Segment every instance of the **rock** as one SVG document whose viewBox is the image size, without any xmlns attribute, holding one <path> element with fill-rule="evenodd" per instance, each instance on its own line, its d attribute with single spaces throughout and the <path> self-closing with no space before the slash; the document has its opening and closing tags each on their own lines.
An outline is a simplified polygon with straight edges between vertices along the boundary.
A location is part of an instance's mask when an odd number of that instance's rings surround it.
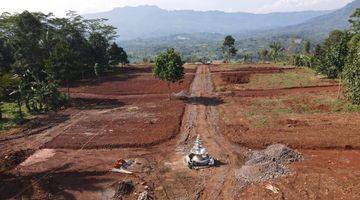
<svg viewBox="0 0 360 200">
<path fill-rule="evenodd" d="M 236 171 L 236 179 L 245 185 L 261 181 L 269 180 L 288 173 L 290 171 L 284 165 L 294 162 L 299 161 L 303 158 L 298 152 L 289 148 L 284 145 L 280 144 L 276 144 L 270 146 L 264 150 L 260 151 L 253 151 L 248 154 L 248 159 L 243 167 Z"/>
<path fill-rule="evenodd" d="M 190 94 L 187 92 L 183 90 L 183 91 L 178 92 L 180 93 L 172 93 L 172 96 L 179 99 L 185 99 L 190 97 Z"/>
<path fill-rule="evenodd" d="M 138 200 L 150 200 L 153 198 L 151 197 L 150 196 L 147 191 L 143 191 L 145 192 L 140 193 L 138 197 Z"/>
</svg>

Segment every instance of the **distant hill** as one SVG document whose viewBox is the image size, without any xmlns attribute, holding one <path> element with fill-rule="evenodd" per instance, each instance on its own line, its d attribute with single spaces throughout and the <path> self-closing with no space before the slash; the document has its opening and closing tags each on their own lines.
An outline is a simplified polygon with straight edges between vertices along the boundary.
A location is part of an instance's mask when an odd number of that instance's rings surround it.
<svg viewBox="0 0 360 200">
<path fill-rule="evenodd" d="M 321 42 L 333 29 L 345 29 L 349 27 L 348 19 L 355 9 L 360 7 L 360 0 L 356 0 L 342 8 L 331 12 L 326 12 L 322 15 L 311 18 L 297 24 L 288 26 L 268 29 L 264 30 L 264 26 L 260 25 L 262 30 L 242 30 L 233 34 L 237 40 L 236 45 L 239 50 L 239 54 L 248 53 L 256 54 L 259 49 L 268 47 L 269 43 L 276 41 L 280 41 L 283 45 L 287 47 L 295 40 L 298 44 L 298 49 L 300 51 L 305 40 L 310 40 L 314 43 Z M 130 55 L 132 60 L 140 60 L 145 57 L 153 57 L 160 52 L 169 47 L 173 47 L 180 51 L 186 59 L 193 58 L 209 57 L 215 59 L 222 58 L 220 46 L 222 41 L 226 33 L 208 33 L 199 31 L 194 33 L 187 33 L 168 35 L 160 37 L 144 38 L 125 41 L 120 41 L 120 44 L 127 50 Z M 218 27 L 216 30 L 220 30 Z"/>
<path fill-rule="evenodd" d="M 119 40 L 127 40 L 141 38 L 152 38 L 177 34 L 208 33 L 228 34 L 243 33 L 251 31 L 255 31 L 268 29 L 272 29 L 302 23 L 315 17 L 330 13 L 330 11 L 310 11 L 281 13 L 255 14 L 238 12 L 236 13 L 229 13 L 218 11 L 198 11 L 188 10 L 170 11 L 159 8 L 155 6 L 141 6 L 137 7 L 130 7 L 116 8 L 111 11 L 84 15 L 85 18 L 105 18 L 109 19 L 108 23 L 118 28 L 118 33 L 120 36 Z"/>
<path fill-rule="evenodd" d="M 253 37 L 263 37 L 271 35 L 272 36 L 285 35 L 283 34 L 290 35 L 294 35 L 298 37 L 307 38 L 316 41 L 320 41 L 326 37 L 331 31 L 336 29 L 343 30 L 349 28 L 350 25 L 348 21 L 350 16 L 352 15 L 357 8 L 360 8 L 360 0 L 355 0 L 344 7 L 327 14 L 313 18 L 302 23 L 281 28 L 273 29 L 265 31 L 254 32 L 247 34 L 239 34 L 238 37 L 250 36 Z"/>
</svg>

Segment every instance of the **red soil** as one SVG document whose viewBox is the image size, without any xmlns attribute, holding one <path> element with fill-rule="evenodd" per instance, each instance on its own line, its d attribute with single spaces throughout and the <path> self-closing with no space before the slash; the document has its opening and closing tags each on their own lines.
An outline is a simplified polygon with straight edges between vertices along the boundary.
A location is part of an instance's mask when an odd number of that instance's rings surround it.
<svg viewBox="0 0 360 200">
<path fill-rule="evenodd" d="M 150 94 L 165 94 L 169 93 L 169 88 L 165 82 L 154 78 L 151 74 L 144 75 L 132 74 L 133 75 L 120 76 L 114 76 L 102 77 L 99 84 L 95 82 L 89 83 L 90 82 L 80 84 L 80 86 L 70 88 L 70 93 L 86 93 L 90 94 L 111 95 L 127 95 Z M 182 90 L 187 90 L 193 79 L 194 75 L 186 75 L 184 81 L 179 84 L 171 84 L 171 90 L 174 92 L 178 92 Z M 65 91 L 65 89 L 62 90 Z"/>
<path fill-rule="evenodd" d="M 266 183 L 254 184 L 246 189 L 239 197 L 239 199 L 297 199 L 301 200 L 306 199 L 358 199 L 360 192 L 360 151 L 347 151 L 325 150 L 305 150 L 300 152 L 305 156 L 303 162 L 295 163 L 292 167 L 293 171 L 292 175 L 273 180 Z M 265 184 L 270 184 L 278 188 L 280 190 L 277 194 L 265 188 Z"/>
<path fill-rule="evenodd" d="M 179 130 L 185 104 L 181 101 L 175 100 L 170 101 L 166 98 L 159 98 L 153 99 L 145 98 L 143 99 L 128 99 L 123 107 L 117 107 L 99 110 L 94 110 L 88 113 L 86 117 L 73 123 L 60 135 L 43 146 L 46 148 L 52 148 L 81 149 L 84 142 L 89 141 L 84 149 L 120 148 L 127 147 L 143 147 L 158 144 L 167 140 L 175 136 Z"/>
</svg>

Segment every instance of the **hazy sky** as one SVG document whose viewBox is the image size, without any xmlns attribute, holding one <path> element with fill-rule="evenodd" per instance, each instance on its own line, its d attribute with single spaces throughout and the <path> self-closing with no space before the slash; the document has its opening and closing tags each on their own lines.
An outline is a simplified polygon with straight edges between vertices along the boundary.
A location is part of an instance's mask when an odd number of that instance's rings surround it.
<svg viewBox="0 0 360 200">
<path fill-rule="evenodd" d="M 290 11 L 313 10 L 323 10 L 340 8 L 341 7 L 352 1 L 353 0 L 0 0 L 0 12 L 20 12 L 24 10 L 48 12 L 52 12 L 58 15 L 63 15 L 69 10 L 77 11 L 80 13 L 87 13 L 105 11 L 110 10 L 115 7 L 146 5 L 156 5 L 162 8 L 170 10 L 188 9 L 199 10 L 221 10 L 231 12 L 240 11 L 258 13 L 279 12 Z"/>
</svg>

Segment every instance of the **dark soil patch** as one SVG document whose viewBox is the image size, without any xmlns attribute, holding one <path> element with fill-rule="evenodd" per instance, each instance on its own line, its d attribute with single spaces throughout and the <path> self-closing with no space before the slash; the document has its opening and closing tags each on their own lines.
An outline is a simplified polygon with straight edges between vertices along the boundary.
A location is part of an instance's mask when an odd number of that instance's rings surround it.
<svg viewBox="0 0 360 200">
<path fill-rule="evenodd" d="M 28 149 L 24 150 L 21 150 L 7 153 L 3 155 L 1 155 L 0 160 L 0 173 L 11 170 L 24 161 L 32 154 L 34 153 L 34 150 Z"/>
<path fill-rule="evenodd" d="M 243 84 L 248 83 L 250 82 L 250 78 L 251 74 L 249 73 L 224 73 L 220 75 L 222 76 L 221 77 L 224 82 L 231 84 Z"/>
</svg>

